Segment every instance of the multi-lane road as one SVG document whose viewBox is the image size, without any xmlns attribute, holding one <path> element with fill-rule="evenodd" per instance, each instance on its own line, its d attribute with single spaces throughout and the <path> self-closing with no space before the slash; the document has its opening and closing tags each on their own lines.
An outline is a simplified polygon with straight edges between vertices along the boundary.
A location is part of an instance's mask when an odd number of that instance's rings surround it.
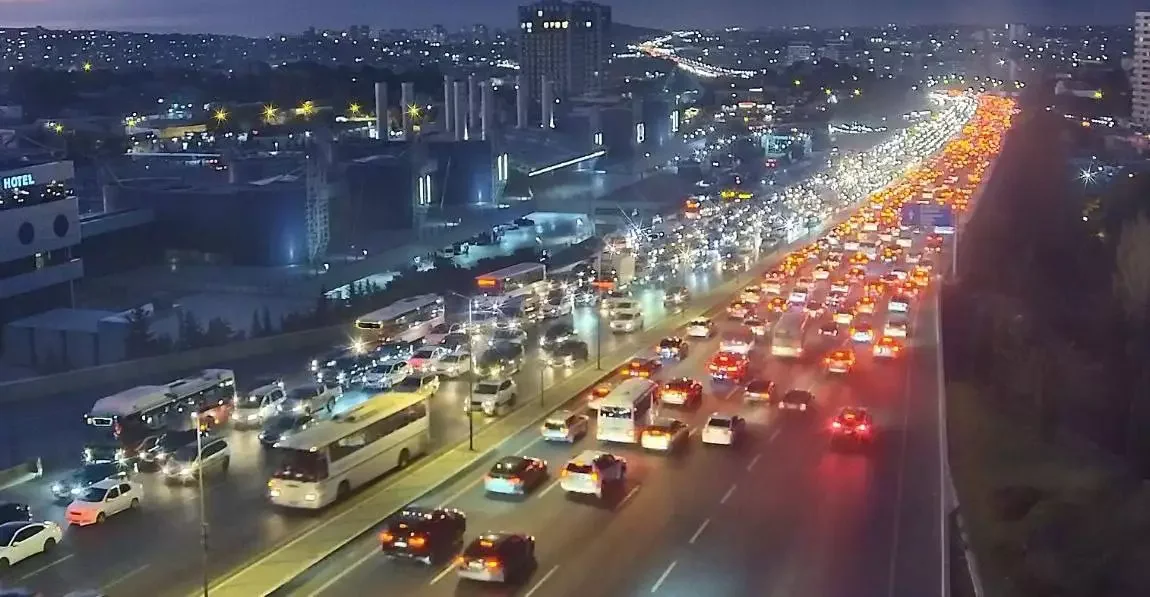
<svg viewBox="0 0 1150 597">
<path fill-rule="evenodd" d="M 706 396 L 702 408 L 687 410 L 664 407 L 661 413 L 679 417 L 693 429 L 688 448 L 678 454 L 647 453 L 634 446 L 600 445 L 592 434 L 573 445 L 546 444 L 532 428 L 505 442 L 499 452 L 545 458 L 554 477 L 526 499 L 508 500 L 484 495 L 481 470 L 435 491 L 421 505 L 457 507 L 468 514 L 469 537 L 487 530 L 525 531 L 537 537 L 539 567 L 524 586 L 494 589 L 461 585 L 449 568 L 428 568 L 385 559 L 373 534 L 355 541 L 276 594 L 312 597 L 382 594 L 433 596 L 463 594 L 550 596 L 602 595 L 817 596 L 883 597 L 937 595 L 943 582 L 936 344 L 938 339 L 934 294 L 927 294 L 913 306 L 910 350 L 894 361 L 874 360 L 864 344 L 855 370 L 845 375 L 827 374 L 820 360 L 828 340 L 808 336 L 809 357 L 797 362 L 770 357 L 764 346 L 753 353 L 754 368 L 783 388 L 809 389 L 817 396 L 818 408 L 808 416 L 781 416 L 778 411 L 744 404 L 740 386 L 709 381 L 705 361 L 717 350 L 718 340 L 695 341 L 689 358 L 663 366 L 656 379 L 688 376 L 704 381 Z M 616 498 L 600 505 L 569 499 L 557 484 L 557 472 L 571 457 L 588 448 L 607 449 L 627 457 L 630 477 Z M 870 450 L 842 452 L 830 449 L 827 424 L 835 409 L 849 404 L 870 407 L 881 433 Z M 734 448 L 701 445 L 697 432 L 711 411 L 741 413 L 749 422 L 748 441 Z"/>
</svg>

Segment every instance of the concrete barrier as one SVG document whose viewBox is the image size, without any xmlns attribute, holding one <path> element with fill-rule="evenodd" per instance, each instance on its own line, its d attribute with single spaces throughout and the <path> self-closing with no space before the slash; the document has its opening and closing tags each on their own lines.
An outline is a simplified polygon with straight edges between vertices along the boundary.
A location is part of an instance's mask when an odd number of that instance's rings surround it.
<svg viewBox="0 0 1150 597">
<path fill-rule="evenodd" d="M 0 489 L 5 489 L 34 479 L 43 475 L 43 469 L 41 461 L 37 458 L 6 469 L 0 469 Z"/>
<path fill-rule="evenodd" d="M 322 346 L 331 346 L 339 343 L 348 330 L 348 325 L 333 326 L 235 342 L 219 346 L 191 350 L 120 362 L 0 383 L 0 403 L 39 399 L 85 389 L 115 385 L 127 387 L 139 382 L 152 381 L 167 374 L 172 374 L 280 352 L 288 352 Z"/>
</svg>

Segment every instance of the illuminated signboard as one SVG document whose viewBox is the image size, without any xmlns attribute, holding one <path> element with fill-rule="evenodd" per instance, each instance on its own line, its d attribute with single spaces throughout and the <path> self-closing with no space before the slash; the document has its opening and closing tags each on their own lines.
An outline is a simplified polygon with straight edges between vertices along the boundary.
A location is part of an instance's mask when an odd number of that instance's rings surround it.
<svg viewBox="0 0 1150 597">
<path fill-rule="evenodd" d="M 3 177 L 0 181 L 0 187 L 4 190 L 12 190 L 24 187 L 35 185 L 36 181 L 34 175 L 29 173 L 25 173 Z"/>
</svg>

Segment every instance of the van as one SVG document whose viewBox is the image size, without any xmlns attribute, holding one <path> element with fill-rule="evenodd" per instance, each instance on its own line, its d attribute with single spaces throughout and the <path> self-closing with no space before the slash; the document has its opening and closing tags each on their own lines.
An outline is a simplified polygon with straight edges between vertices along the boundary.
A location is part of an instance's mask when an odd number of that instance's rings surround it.
<svg viewBox="0 0 1150 597">
<path fill-rule="evenodd" d="M 201 444 L 192 443 L 179 448 L 168 458 L 163 467 L 163 473 L 167 482 L 186 483 L 196 480 L 200 474 L 226 473 L 230 466 L 230 448 L 226 440 L 219 438 L 201 440 Z"/>
</svg>

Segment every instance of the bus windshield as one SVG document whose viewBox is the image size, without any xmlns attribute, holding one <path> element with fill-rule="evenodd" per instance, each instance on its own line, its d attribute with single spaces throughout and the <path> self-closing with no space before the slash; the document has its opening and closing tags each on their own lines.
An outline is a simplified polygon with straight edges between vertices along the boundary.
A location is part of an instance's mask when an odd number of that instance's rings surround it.
<svg viewBox="0 0 1150 597">
<path fill-rule="evenodd" d="M 280 480 L 303 482 L 316 482 L 327 477 L 327 460 L 325 452 L 316 452 L 290 449 L 283 451 L 282 460 L 273 477 Z"/>
<path fill-rule="evenodd" d="M 601 406 L 599 410 L 600 417 L 601 416 L 609 418 L 626 419 L 632 418 L 633 413 L 633 409 L 625 407 Z"/>
</svg>

